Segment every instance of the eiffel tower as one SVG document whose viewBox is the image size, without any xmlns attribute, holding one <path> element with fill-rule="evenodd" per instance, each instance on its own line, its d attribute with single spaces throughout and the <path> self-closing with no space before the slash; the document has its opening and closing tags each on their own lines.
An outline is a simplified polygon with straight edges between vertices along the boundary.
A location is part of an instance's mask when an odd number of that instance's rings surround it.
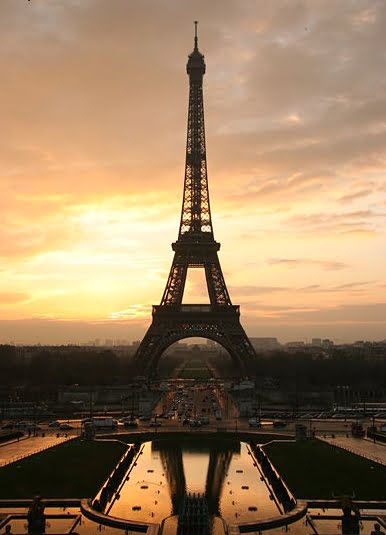
<svg viewBox="0 0 386 535">
<path fill-rule="evenodd" d="M 209 200 L 203 102 L 203 76 L 206 68 L 203 54 L 198 50 L 197 22 L 195 22 L 194 50 L 189 56 L 187 64 L 187 73 L 189 77 L 189 99 L 184 187 L 182 208 L 178 240 L 171 245 L 175 255 L 160 305 L 152 306 L 152 322 L 134 357 L 134 365 L 137 372 L 149 376 L 154 375 L 161 355 L 170 345 L 179 340 L 190 337 L 202 337 L 216 341 L 227 350 L 239 369 L 241 375 L 247 375 L 256 356 L 254 349 L 240 323 L 240 315 L 239 306 L 232 304 L 225 282 L 218 256 L 220 245 L 214 238 Z M 204 268 L 210 304 L 182 304 L 188 268 Z"/>
</svg>

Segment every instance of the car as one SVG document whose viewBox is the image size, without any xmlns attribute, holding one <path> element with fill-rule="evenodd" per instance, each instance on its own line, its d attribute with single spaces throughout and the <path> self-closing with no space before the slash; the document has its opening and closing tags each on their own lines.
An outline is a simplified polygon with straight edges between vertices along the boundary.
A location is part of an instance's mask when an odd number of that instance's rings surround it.
<svg viewBox="0 0 386 535">
<path fill-rule="evenodd" d="M 12 429 L 14 428 L 14 424 L 13 423 L 9 423 L 4 425 L 0 428 L 3 429 Z"/>
<path fill-rule="evenodd" d="M 48 424 L 48 427 L 53 428 L 59 428 L 61 424 L 59 421 L 53 421 Z"/>
<path fill-rule="evenodd" d="M 20 428 L 27 428 L 34 424 L 31 423 L 33 422 L 24 421 L 20 421 L 15 424 L 15 427 Z"/>
<path fill-rule="evenodd" d="M 190 422 L 190 426 L 193 427 L 200 427 L 202 426 L 202 422 L 200 420 L 196 419 L 191 419 Z"/>
<path fill-rule="evenodd" d="M 59 430 L 63 431 L 72 430 L 74 429 L 74 427 L 68 424 L 61 424 L 59 428 Z"/>
<path fill-rule="evenodd" d="M 202 416 L 198 417 L 198 419 L 202 425 L 207 425 L 211 422 L 210 421 L 208 416 Z"/>
<path fill-rule="evenodd" d="M 249 426 L 252 427 L 256 428 L 260 428 L 262 425 L 259 421 L 255 421 L 253 422 L 249 422 Z"/>
<path fill-rule="evenodd" d="M 134 420 L 135 420 L 135 418 L 131 416 L 126 416 L 119 419 L 119 423 L 123 423 L 130 422 Z"/>
<path fill-rule="evenodd" d="M 161 422 L 155 421 L 153 421 L 148 424 L 152 427 L 158 427 L 162 425 Z"/>
<path fill-rule="evenodd" d="M 140 415 L 138 419 L 141 421 L 145 421 L 150 420 L 150 416 L 142 415 L 141 417 Z"/>
<path fill-rule="evenodd" d="M 250 427 L 261 427 L 260 417 L 250 417 L 248 421 Z"/>
<path fill-rule="evenodd" d="M 24 427 L 29 431 L 40 431 L 43 429 L 40 426 L 34 423 L 30 423 Z"/>
<path fill-rule="evenodd" d="M 138 426 L 138 422 L 134 419 L 135 420 L 127 420 L 124 422 L 124 426 L 127 427 L 136 427 Z"/>
<path fill-rule="evenodd" d="M 273 427 L 278 428 L 282 428 L 286 427 L 287 423 L 286 422 L 277 420 L 273 422 Z"/>
</svg>

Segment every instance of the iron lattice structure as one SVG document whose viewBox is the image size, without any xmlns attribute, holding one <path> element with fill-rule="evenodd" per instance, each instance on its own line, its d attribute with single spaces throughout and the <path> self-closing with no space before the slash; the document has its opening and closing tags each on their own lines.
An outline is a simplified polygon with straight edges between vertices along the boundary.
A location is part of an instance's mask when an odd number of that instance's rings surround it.
<svg viewBox="0 0 386 535">
<path fill-rule="evenodd" d="M 239 306 L 232 304 L 221 268 L 218 256 L 220 245 L 214 238 L 209 199 L 203 100 L 203 76 L 205 72 L 204 57 L 198 49 L 197 22 L 193 50 L 189 56 L 187 64 L 187 73 L 189 77 L 189 99 L 187 133 L 185 173 L 182 209 L 178 238 L 172 245 L 174 257 L 169 275 L 160 305 L 153 307 L 152 322 L 135 355 L 135 365 L 138 372 L 147 375 L 154 374 L 163 351 L 173 343 L 186 337 L 204 337 L 220 343 L 230 354 L 239 367 L 241 374 L 247 374 L 256 356 L 254 349 L 240 323 Z M 182 304 L 188 268 L 204 268 L 210 305 Z"/>
</svg>

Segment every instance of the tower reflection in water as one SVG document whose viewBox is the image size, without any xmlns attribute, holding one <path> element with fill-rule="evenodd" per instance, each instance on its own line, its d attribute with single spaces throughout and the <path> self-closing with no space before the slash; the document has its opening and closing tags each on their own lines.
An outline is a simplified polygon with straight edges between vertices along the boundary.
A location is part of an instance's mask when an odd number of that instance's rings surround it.
<svg viewBox="0 0 386 535">
<path fill-rule="evenodd" d="M 161 441 L 152 443 L 152 451 L 159 451 L 161 460 L 166 476 L 173 508 L 172 514 L 178 514 L 185 492 L 199 492 L 205 494 L 208 504 L 209 514 L 214 515 L 219 515 L 219 505 L 225 478 L 234 452 L 240 454 L 240 443 L 236 441 L 227 441 L 222 444 L 215 442 L 209 446 L 198 443 L 184 442 Z M 189 460 L 184 467 L 183 452 Z M 187 478 L 184 473 L 188 474 Z"/>
</svg>

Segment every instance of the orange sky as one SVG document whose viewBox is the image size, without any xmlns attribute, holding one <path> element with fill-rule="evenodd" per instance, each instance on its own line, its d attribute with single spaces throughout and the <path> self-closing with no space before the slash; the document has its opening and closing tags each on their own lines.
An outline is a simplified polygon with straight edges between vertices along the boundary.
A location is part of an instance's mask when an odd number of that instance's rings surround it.
<svg viewBox="0 0 386 535">
<path fill-rule="evenodd" d="M 199 48 L 205 55 L 207 70 L 204 89 L 209 182 L 215 238 L 222 244 L 220 259 L 233 303 L 241 304 L 242 322 L 250 336 L 276 336 L 282 341 L 322 336 L 341 341 L 386 338 L 386 231 L 386 71 L 385 67 L 386 3 L 371 0 L 354 2 L 213 0 L 209 2 L 98 0 L 2 0 L 0 4 L 1 107 L 0 172 L 1 187 L 0 208 L 0 343 L 68 343 L 100 338 L 139 339 L 149 324 L 152 305 L 160 301 L 172 259 L 171 242 L 177 238 L 183 183 L 188 87 L 185 63 L 193 45 L 193 20 L 199 19 Z M 189 277 L 185 302 L 206 301 L 198 269 Z"/>
</svg>

